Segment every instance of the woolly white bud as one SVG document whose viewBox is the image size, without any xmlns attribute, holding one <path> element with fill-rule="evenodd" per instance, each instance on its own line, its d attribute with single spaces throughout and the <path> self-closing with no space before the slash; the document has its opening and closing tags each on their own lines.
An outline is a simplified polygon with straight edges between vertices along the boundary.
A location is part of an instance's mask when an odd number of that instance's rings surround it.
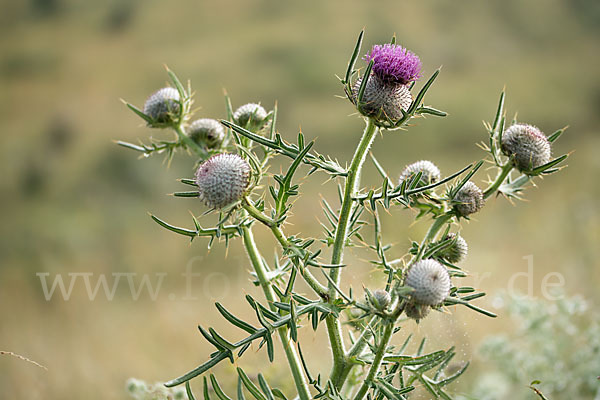
<svg viewBox="0 0 600 400">
<path fill-rule="evenodd" d="M 222 208 L 235 202 L 241 199 L 249 183 L 250 175 L 250 166 L 244 159 L 235 154 L 222 153 L 211 157 L 199 166 L 196 173 L 196 183 L 198 187 L 201 200 L 205 202 L 207 206 L 215 208 Z"/>
<path fill-rule="evenodd" d="M 467 181 L 457 193 L 453 200 L 455 204 L 455 208 L 460 216 L 464 217 L 477 212 L 483 207 L 484 203 L 483 193 L 481 189 L 471 181 Z"/>
<path fill-rule="evenodd" d="M 504 154 L 514 157 L 514 165 L 522 172 L 527 173 L 536 168 L 549 162 L 551 155 L 551 147 L 550 143 L 544 134 L 535 126 L 523 124 L 514 124 L 503 132 L 501 147 Z"/>
<path fill-rule="evenodd" d="M 375 290 L 372 294 L 372 299 L 373 305 L 377 310 L 381 311 L 385 310 L 390 303 L 391 301 L 391 297 L 389 293 L 385 290 L 381 289 L 377 289 L 379 290 Z"/>
<path fill-rule="evenodd" d="M 453 234 L 455 233 L 451 233 L 442 240 L 447 241 L 453 241 L 450 245 L 442 250 L 438 255 L 440 256 L 450 263 L 455 264 L 460 262 L 464 260 L 468 253 L 468 246 L 466 241 L 459 235 Z"/>
<path fill-rule="evenodd" d="M 267 116 L 267 112 L 263 107 L 258 104 L 254 103 L 248 103 L 240 107 L 234 112 L 233 117 L 234 121 L 240 126 L 244 127 L 249 130 L 252 131 L 260 130 L 264 125 L 266 121 Z"/>
<path fill-rule="evenodd" d="M 426 305 L 438 305 L 448 296 L 451 286 L 450 277 L 445 267 L 438 262 L 432 259 L 428 259 L 419 261 L 411 267 L 406 276 L 405 285 L 413 288 L 412 297 L 415 302 Z"/>
<path fill-rule="evenodd" d="M 438 181 L 441 177 L 440 170 L 430 161 L 425 160 L 421 160 L 411 164 L 406 167 L 402 172 L 399 179 L 400 184 L 404 181 L 409 179 L 417 174 L 421 171 L 421 177 L 418 183 L 417 182 L 417 187 L 421 187 L 429 185 Z"/>
<path fill-rule="evenodd" d="M 217 120 L 211 119 L 198 119 L 191 124 L 186 130 L 187 135 L 196 143 L 207 148 L 218 148 L 224 139 L 225 133 L 222 125 Z"/>
<path fill-rule="evenodd" d="M 168 124 L 174 122 L 180 111 L 180 99 L 179 92 L 175 89 L 168 86 L 157 91 L 148 98 L 145 102 L 143 112 L 152 119 L 152 123 L 148 124 L 151 126 L 159 126 L 163 124 Z"/>
<path fill-rule="evenodd" d="M 417 323 L 428 315 L 430 311 L 430 306 L 428 305 L 419 304 L 412 302 L 406 304 L 404 311 L 407 317 L 416 320 Z"/>
</svg>

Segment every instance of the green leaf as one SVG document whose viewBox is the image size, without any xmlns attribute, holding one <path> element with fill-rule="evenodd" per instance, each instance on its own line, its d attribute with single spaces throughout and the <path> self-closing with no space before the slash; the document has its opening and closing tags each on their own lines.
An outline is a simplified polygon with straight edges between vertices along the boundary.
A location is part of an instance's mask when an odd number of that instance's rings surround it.
<svg viewBox="0 0 600 400">
<path fill-rule="evenodd" d="M 363 75 L 362 79 L 357 96 L 357 104 L 359 108 L 360 109 L 362 102 L 362 101 L 367 84 L 370 77 L 370 74 L 374 64 L 374 60 L 371 60 L 368 65 Z"/>
<path fill-rule="evenodd" d="M 188 380 L 185 384 L 186 393 L 188 398 L 188 400 L 196 400 L 195 397 L 192 392 L 189 381 Z"/>
<path fill-rule="evenodd" d="M 188 381 L 202 374 L 210 369 L 216 365 L 220 362 L 229 357 L 227 352 L 219 352 L 213 357 L 193 370 L 177 378 L 167 382 L 164 385 L 167 387 L 173 387 L 179 385 Z"/>
<path fill-rule="evenodd" d="M 256 333 L 257 329 L 248 323 L 236 317 L 227 310 L 218 302 L 214 304 L 218 310 L 224 318 L 234 325 L 242 329 L 251 334 Z"/>
<path fill-rule="evenodd" d="M 348 65 L 344 81 L 343 83 L 347 85 L 348 90 L 350 91 L 352 90 L 351 85 L 351 79 L 354 69 L 357 60 L 359 55 L 364 35 L 364 28 L 360 33 L 357 40 L 354 50 L 350 59 Z"/>
<path fill-rule="evenodd" d="M 261 373 L 260 374 L 259 372 L 258 377 L 259 384 L 263 392 L 266 396 L 268 400 L 274 400 L 273 394 L 270 387 L 269 386 L 264 377 Z"/>
<path fill-rule="evenodd" d="M 569 126 L 565 127 L 556 131 L 548 137 L 548 141 L 551 143 L 552 143 L 558 139 L 564 132 L 568 127 Z"/>
<path fill-rule="evenodd" d="M 418 106 L 420 105 L 426 93 L 429 89 L 439 74 L 441 69 L 437 69 L 432 75 L 423 87 L 419 92 L 415 98 L 413 102 L 407 111 L 407 114 L 413 114 Z"/>
<path fill-rule="evenodd" d="M 258 400 L 268 400 L 261 392 L 257 386 L 253 383 L 242 369 L 238 367 L 237 370 L 239 376 L 247 390 L 251 393 L 254 398 Z"/>
<path fill-rule="evenodd" d="M 216 378 L 213 374 L 210 374 L 210 380 L 214 391 L 218 398 L 222 400 L 233 400 L 224 393 L 221 388 Z"/>
</svg>

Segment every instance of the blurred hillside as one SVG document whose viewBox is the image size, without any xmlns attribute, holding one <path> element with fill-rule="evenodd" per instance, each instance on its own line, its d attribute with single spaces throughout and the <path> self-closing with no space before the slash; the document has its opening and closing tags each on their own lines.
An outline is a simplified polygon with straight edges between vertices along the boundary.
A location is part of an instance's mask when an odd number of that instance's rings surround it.
<svg viewBox="0 0 600 400">
<path fill-rule="evenodd" d="M 573 151 L 568 168 L 539 182 L 516 207 L 502 199 L 490 200 L 484 211 L 462 229 L 471 249 L 465 268 L 481 275 L 477 287 L 491 294 L 506 287 L 512 273 L 527 271 L 526 256 L 534 255 L 534 294 L 540 295 L 540 281 L 547 272 L 563 273 L 566 293 L 581 293 L 597 306 L 600 277 L 600 183 L 600 111 L 600 5 L 596 0 L 476 1 L 372 2 L 180 1 L 147 1 L 0 0 L 0 203 L 0 348 L 27 356 L 48 367 L 47 371 L 10 357 L 0 357 L 0 397 L 38 399 L 125 399 L 124 382 L 130 375 L 157 382 L 172 378 L 204 361 L 209 351 L 195 329 L 197 322 L 222 327 L 211 303 L 218 299 L 234 311 L 248 312 L 238 293 L 257 293 L 247 281 L 247 264 L 239 243 L 217 244 L 207 253 L 205 241 L 188 242 L 158 227 L 147 216 L 148 210 L 181 227 L 191 225 L 190 211 L 199 216 L 205 209 L 196 201 L 165 196 L 181 188 L 175 179 L 192 175 L 191 157 L 179 155 L 167 170 L 160 156 L 139 161 L 134 154 L 113 144 L 114 139 L 170 138 L 170 134 L 149 130 L 119 101 L 120 97 L 139 105 L 167 80 L 163 63 L 193 83 L 198 117 L 224 118 L 223 87 L 230 93 L 235 106 L 257 100 L 267 107 L 279 102 L 279 131 L 292 140 L 300 128 L 308 138 L 317 138 L 316 149 L 343 162 L 349 159 L 363 126 L 348 102 L 335 96 L 344 94 L 335 75 L 343 74 L 359 30 L 366 27 L 365 49 L 396 34 L 399 42 L 421 56 L 426 77 L 442 64 L 442 71 L 426 102 L 449 113 L 445 119 L 427 118 L 405 132 L 392 132 L 377 140 L 373 150 L 391 175 L 397 176 L 406 164 L 423 158 L 434 160 L 446 176 L 485 155 L 474 144 L 486 139 L 481 120 L 492 120 L 500 91 L 506 85 L 508 112 L 549 132 L 570 125 L 554 150 L 556 155 Z M 44 299 L 38 272 L 66 275 L 75 272 L 168 274 L 156 301 L 145 295 L 134 301 L 126 287 L 119 287 L 112 302 L 101 294 L 90 302 L 82 285 L 76 286 L 70 301 Z M 452 315 L 441 314 L 408 328 L 442 346 L 455 341 L 467 360 L 483 336 L 508 328 L 502 318 L 491 321 L 458 309 Z M 317 192 L 334 201 L 335 185 L 321 186 L 326 176 L 316 175 L 305 182 L 288 230 L 318 236 Z M 396 257 L 404 254 L 411 240 L 420 238 L 427 224 L 412 224 L 412 212 L 396 209 L 382 220 L 387 240 L 397 244 Z M 373 283 L 365 254 L 358 251 L 348 254 L 354 289 Z M 321 331 L 306 336 L 315 345 L 307 350 L 314 369 L 327 363 L 325 337 Z M 186 264 L 205 274 L 205 279 L 195 278 L 193 291 L 198 300 L 186 300 Z M 260 227 L 255 231 L 267 256 L 276 245 Z M 272 364 L 264 369 L 275 379 L 285 379 L 285 369 Z M 362 182 L 380 181 L 374 168 L 368 165 Z M 268 365 L 261 351 L 242 362 Z M 478 371 L 474 367 L 461 382 L 465 389 Z M 231 366 L 221 365 L 216 371 L 231 371 Z"/>
</svg>

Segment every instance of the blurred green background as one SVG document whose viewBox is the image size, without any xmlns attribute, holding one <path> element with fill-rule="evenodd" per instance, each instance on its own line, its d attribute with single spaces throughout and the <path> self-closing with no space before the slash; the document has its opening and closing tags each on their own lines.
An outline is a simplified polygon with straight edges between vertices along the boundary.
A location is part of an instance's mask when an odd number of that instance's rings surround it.
<svg viewBox="0 0 600 400">
<path fill-rule="evenodd" d="M 164 63 L 194 86 L 198 117 L 225 118 L 222 89 L 227 88 L 235 106 L 258 100 L 269 109 L 278 100 L 280 133 L 291 141 L 300 127 L 308 138 L 317 138 L 316 149 L 343 162 L 348 160 L 363 128 L 350 103 L 336 96 L 344 94 L 335 75 L 343 75 L 358 32 L 366 27 L 365 50 L 373 44 L 388 41 L 392 35 L 422 58 L 426 77 L 442 64 L 442 71 L 426 102 L 449 113 L 448 118 L 420 120 L 406 132 L 391 132 L 378 139 L 373 150 L 390 174 L 396 177 L 408 162 L 431 158 L 446 175 L 485 155 L 474 144 L 487 138 L 481 120 L 492 120 L 500 91 L 506 85 L 509 116 L 518 111 L 520 120 L 535 124 L 548 133 L 569 124 L 568 131 L 554 147 L 555 155 L 572 152 L 568 168 L 539 182 L 516 207 L 502 199 L 491 199 L 482 212 L 462 228 L 471 250 L 464 267 L 477 276 L 466 280 L 492 295 L 480 304 L 493 309 L 493 294 L 507 287 L 512 274 L 528 271 L 525 256 L 534 256 L 533 294 L 539 296 L 544 275 L 555 271 L 565 276 L 565 293 L 580 293 L 598 306 L 600 219 L 599 197 L 600 149 L 600 5 L 596 0 L 478 1 L 301 1 L 145 1 L 5 0 L 0 2 L 0 194 L 0 350 L 20 353 L 48 367 L 48 372 L 12 357 L 0 356 L 0 397 L 38 399 L 125 399 L 124 382 L 130 375 L 157 382 L 172 378 L 206 360 L 210 350 L 195 328 L 198 323 L 215 327 L 236 339 L 217 316 L 212 303 L 217 299 L 236 313 L 249 313 L 241 293 L 259 293 L 247 281 L 248 266 L 238 241 L 206 251 L 206 241 L 189 242 L 160 228 L 147 217 L 149 211 L 179 226 L 191 226 L 190 211 L 199 216 L 205 209 L 196 199 L 175 199 L 165 194 L 182 189 L 175 178 L 192 176 L 192 158 L 182 153 L 167 170 L 160 156 L 138 161 L 134 153 L 113 144 L 113 139 L 171 138 L 170 134 L 150 130 L 118 100 L 122 98 L 141 106 L 147 96 L 167 82 Z M 409 323 L 405 332 L 431 336 L 432 347 L 457 344 L 461 361 L 473 358 L 476 364 L 454 388 L 454 392 L 468 392 L 470 383 L 488 365 L 477 360 L 475 348 L 485 335 L 512 328 L 506 318 L 491 320 L 459 308 L 450 314 L 436 313 L 419 326 Z M 56 293 L 49 302 L 44 299 L 39 272 L 70 279 L 68 273 L 93 272 L 92 285 L 101 274 L 136 273 L 136 286 L 145 273 L 155 285 L 159 274 L 167 273 L 155 301 L 144 291 L 136 301 L 123 281 L 110 302 L 101 290 L 92 302 L 81 279 L 66 302 Z M 320 234 L 317 192 L 334 202 L 336 185 L 322 186 L 327 177 L 317 174 L 304 182 L 288 230 L 310 237 Z M 428 224 L 412 224 L 413 212 L 397 208 L 382 219 L 387 240 L 397 245 L 393 255 L 401 256 L 409 246 L 408 238 L 419 240 Z M 349 251 L 346 261 L 352 268 L 346 276 L 356 290 L 379 283 L 361 251 Z M 304 349 L 314 370 L 328 371 L 327 341 L 322 329 L 304 334 Z M 238 361 L 242 366 L 260 366 L 266 374 L 289 390 L 283 360 L 269 365 L 263 350 Z M 263 252 L 270 256 L 276 247 L 265 229 L 256 229 Z M 363 184 L 379 185 L 380 180 L 372 165 L 366 167 Z M 188 265 L 203 275 L 192 280 L 191 293 L 182 275 Z M 226 381 L 231 378 L 232 366 L 223 364 L 215 370 Z M 516 281 L 519 290 L 529 289 L 524 277 Z"/>
</svg>

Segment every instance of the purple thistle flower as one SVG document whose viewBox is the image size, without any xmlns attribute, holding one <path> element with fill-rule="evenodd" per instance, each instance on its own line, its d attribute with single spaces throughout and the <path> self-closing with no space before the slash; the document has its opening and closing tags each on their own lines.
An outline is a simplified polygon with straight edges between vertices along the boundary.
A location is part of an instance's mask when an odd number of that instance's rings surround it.
<svg viewBox="0 0 600 400">
<path fill-rule="evenodd" d="M 387 83 L 407 84 L 420 78 L 421 64 L 419 57 L 412 52 L 401 46 L 390 44 L 383 45 L 374 45 L 369 53 L 364 56 L 363 60 L 369 62 L 374 59 L 374 62 L 372 70 L 374 74 Z"/>
</svg>

